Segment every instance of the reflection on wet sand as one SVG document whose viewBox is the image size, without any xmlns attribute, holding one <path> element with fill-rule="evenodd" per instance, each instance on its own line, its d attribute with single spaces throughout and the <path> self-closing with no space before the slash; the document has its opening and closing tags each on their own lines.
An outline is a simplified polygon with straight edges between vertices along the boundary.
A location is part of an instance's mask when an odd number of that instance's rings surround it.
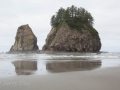
<svg viewBox="0 0 120 90">
<path fill-rule="evenodd" d="M 33 72 L 37 70 L 37 61 L 13 61 L 15 62 L 11 62 L 14 64 L 16 73 L 18 75 L 29 75 L 35 73 Z"/>
<path fill-rule="evenodd" d="M 89 70 L 95 69 L 100 67 L 101 65 L 101 61 L 99 60 L 95 60 L 97 61 L 70 61 L 64 62 L 66 61 L 58 62 L 47 62 L 46 65 L 46 69 L 50 72 L 65 72 L 74 71 Z"/>
</svg>

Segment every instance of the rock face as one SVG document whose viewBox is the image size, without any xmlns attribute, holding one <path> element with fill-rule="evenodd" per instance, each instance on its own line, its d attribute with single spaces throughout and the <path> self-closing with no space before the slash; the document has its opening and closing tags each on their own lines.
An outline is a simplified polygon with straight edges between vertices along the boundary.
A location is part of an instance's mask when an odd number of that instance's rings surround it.
<svg viewBox="0 0 120 90">
<path fill-rule="evenodd" d="M 62 27 L 58 29 L 58 28 L 53 27 L 49 34 L 48 34 L 45 45 L 43 46 L 42 51 L 62 51 L 77 52 L 96 52 L 100 50 L 101 48 L 101 42 L 97 31 L 95 31 L 96 33 L 96 35 L 94 35 L 92 34 L 87 26 L 83 26 L 86 28 L 82 28 L 82 32 L 81 32 L 78 30 L 70 28 L 68 25 L 63 25 Z"/>
<path fill-rule="evenodd" d="M 28 27 L 28 23 L 27 25 L 23 25 L 19 27 L 18 28 L 15 39 L 15 41 L 14 46 L 13 44 L 9 52 L 31 52 L 39 50 L 38 46 L 37 45 L 37 38 L 36 37 L 29 26 Z"/>
</svg>

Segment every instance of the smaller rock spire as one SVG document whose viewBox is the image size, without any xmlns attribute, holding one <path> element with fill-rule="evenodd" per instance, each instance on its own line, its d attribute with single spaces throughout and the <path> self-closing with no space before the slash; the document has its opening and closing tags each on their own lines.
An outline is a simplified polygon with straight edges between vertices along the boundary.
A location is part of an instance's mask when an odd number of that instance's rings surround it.
<svg viewBox="0 0 120 90">
<path fill-rule="evenodd" d="M 15 39 L 15 41 L 14 46 L 13 44 L 9 52 L 35 52 L 39 50 L 37 43 L 37 38 L 36 37 L 32 31 L 32 30 L 29 26 L 28 24 L 24 25 L 23 25 L 19 27 L 18 28 Z"/>
</svg>

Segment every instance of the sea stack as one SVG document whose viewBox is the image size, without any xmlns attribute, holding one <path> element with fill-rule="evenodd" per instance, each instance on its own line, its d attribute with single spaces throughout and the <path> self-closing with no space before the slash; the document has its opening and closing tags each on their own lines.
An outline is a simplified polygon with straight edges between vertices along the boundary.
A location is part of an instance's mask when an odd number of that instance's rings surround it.
<svg viewBox="0 0 120 90">
<path fill-rule="evenodd" d="M 37 43 L 37 39 L 33 32 L 32 33 L 32 29 L 29 27 L 28 23 L 27 25 L 23 25 L 19 27 L 18 28 L 15 39 L 15 41 L 14 46 L 13 44 L 9 52 L 11 53 L 22 52 L 37 52 L 39 49 Z"/>
<path fill-rule="evenodd" d="M 98 52 L 100 50 L 101 46 L 101 42 L 98 34 L 96 30 L 96 34 L 95 35 L 91 34 L 90 30 L 86 25 L 85 28 L 82 28 L 82 33 L 78 30 L 70 28 L 68 25 L 64 24 L 60 29 L 58 29 L 54 27 L 52 29 L 48 35 L 46 41 L 46 42 L 42 49 L 44 51 L 61 51 L 76 52 Z"/>
<path fill-rule="evenodd" d="M 94 20 L 92 16 L 88 11 L 83 8 L 78 8 L 72 5 L 73 6 L 66 8 L 68 9 L 60 8 L 56 14 L 51 17 L 51 24 L 52 28 L 50 32 L 47 37 L 46 42 L 42 49 L 42 51 L 57 51 L 74 52 L 98 52 L 101 48 L 101 43 L 100 39 L 99 34 L 95 28 L 93 26 L 93 22 Z"/>
</svg>

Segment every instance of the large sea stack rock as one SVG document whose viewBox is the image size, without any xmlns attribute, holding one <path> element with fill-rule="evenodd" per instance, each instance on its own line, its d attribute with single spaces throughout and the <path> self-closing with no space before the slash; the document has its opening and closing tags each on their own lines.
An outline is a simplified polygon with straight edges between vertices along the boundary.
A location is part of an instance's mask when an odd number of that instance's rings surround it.
<svg viewBox="0 0 120 90">
<path fill-rule="evenodd" d="M 14 46 L 13 44 L 10 50 L 10 52 L 35 52 L 39 50 L 37 43 L 37 39 L 33 32 L 32 31 L 28 24 L 27 25 L 23 25 L 19 27 L 18 28 L 15 39 L 15 41 Z"/>
<path fill-rule="evenodd" d="M 45 45 L 43 46 L 42 51 L 62 51 L 77 52 L 98 52 L 101 48 L 101 43 L 98 32 L 93 28 L 91 28 L 85 25 L 84 26 L 81 30 L 77 30 L 70 27 L 66 24 L 62 25 L 62 26 L 58 28 L 57 26 L 57 28 L 53 27 L 49 34 L 48 34 Z"/>
</svg>

